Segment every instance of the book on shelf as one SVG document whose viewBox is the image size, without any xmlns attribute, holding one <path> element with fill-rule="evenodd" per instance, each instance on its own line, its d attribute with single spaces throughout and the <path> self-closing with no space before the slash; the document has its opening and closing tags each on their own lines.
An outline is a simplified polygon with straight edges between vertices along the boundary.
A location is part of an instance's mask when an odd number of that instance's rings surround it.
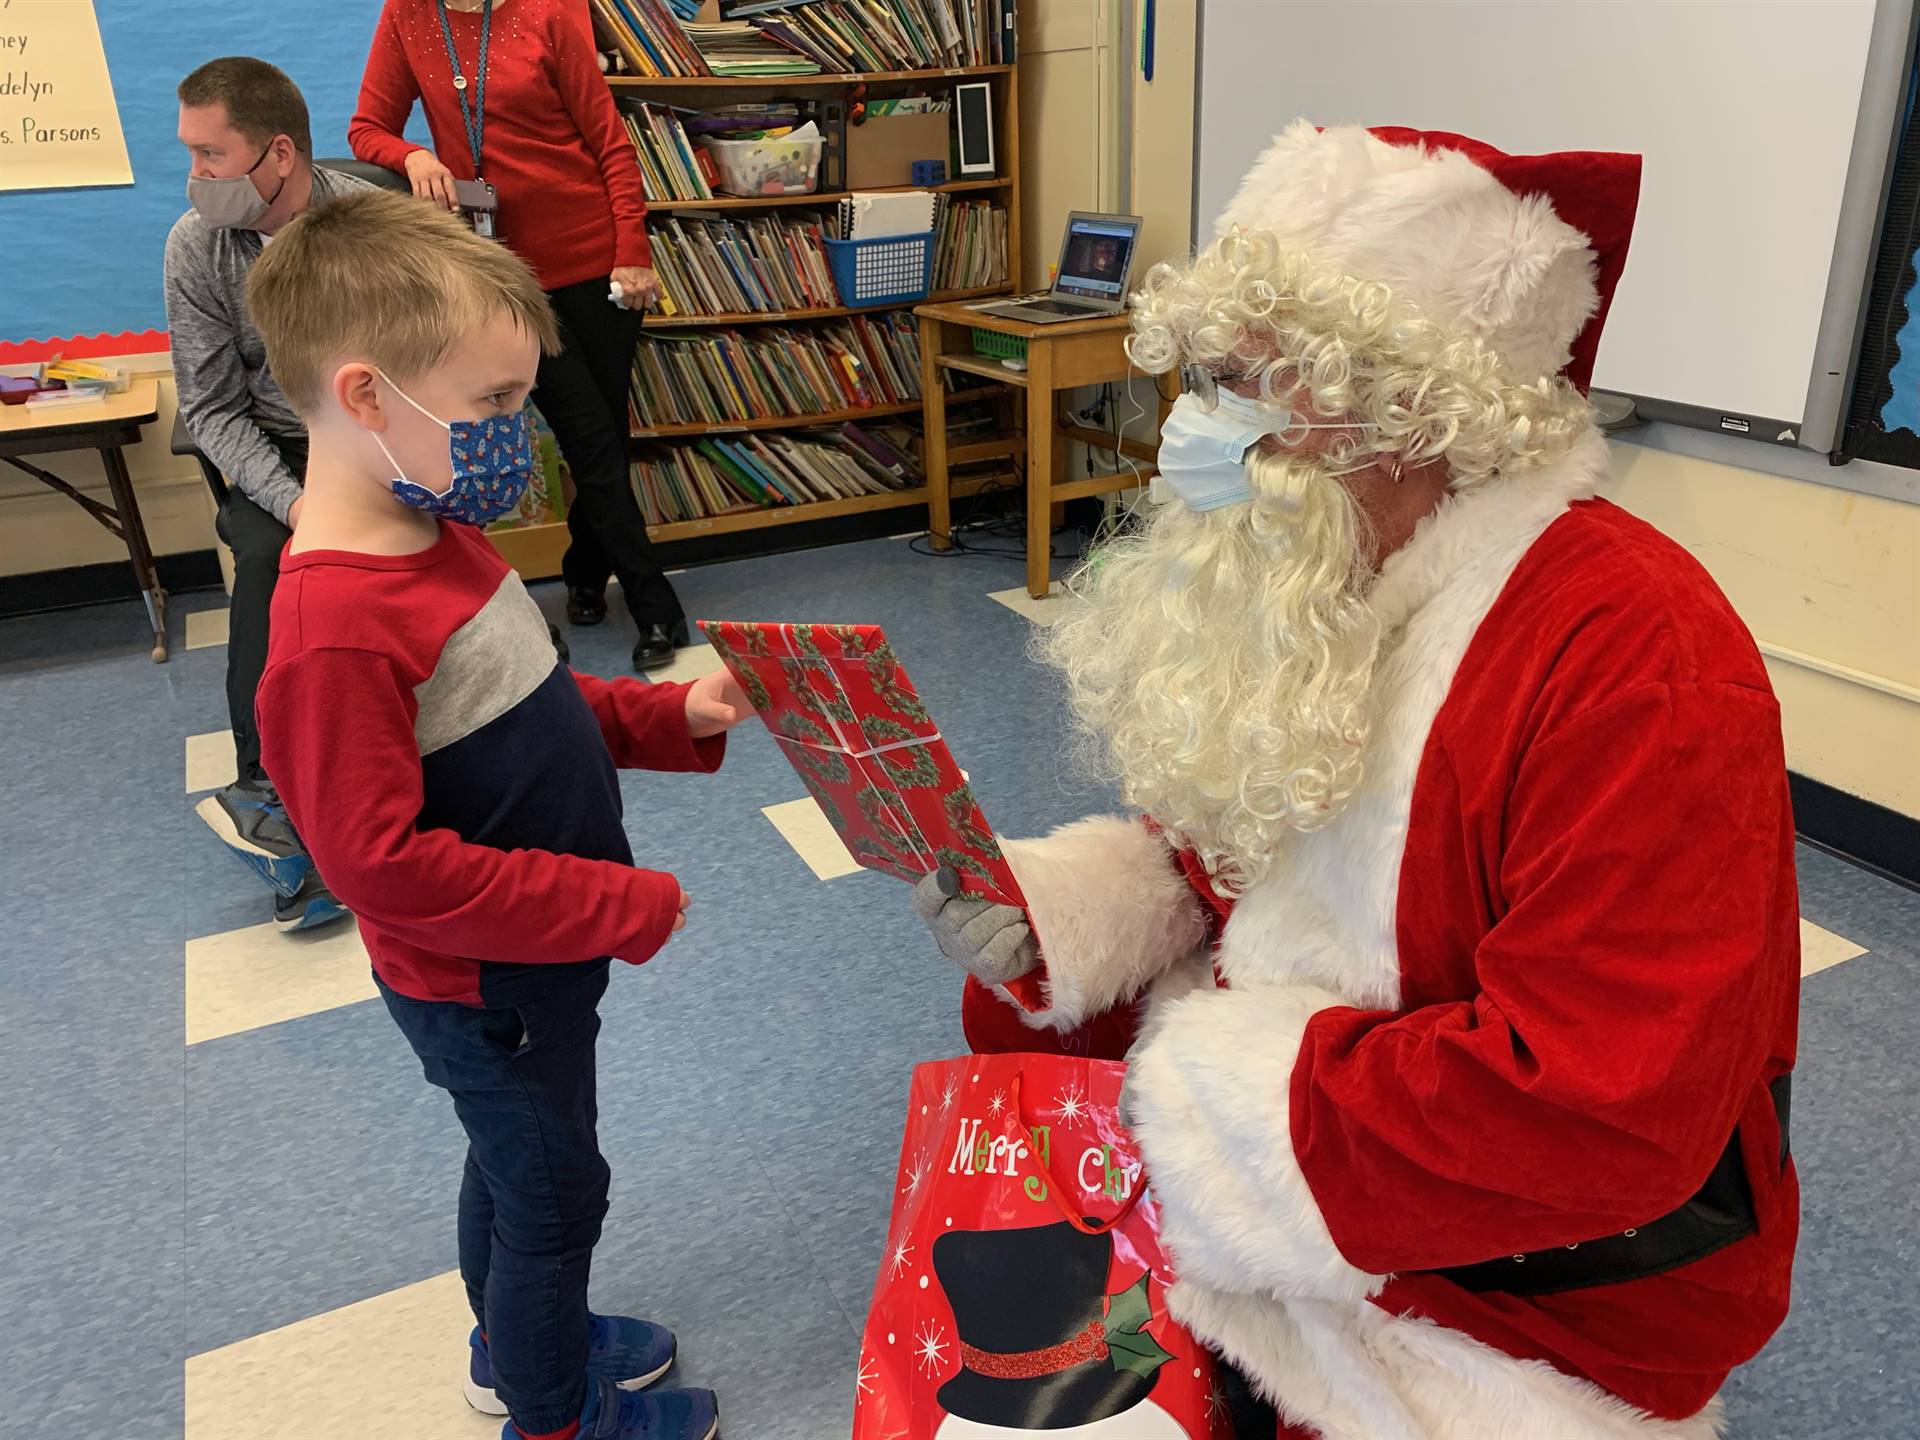
<svg viewBox="0 0 1920 1440">
<path fill-rule="evenodd" d="M 631 479 L 648 525 L 680 523 L 724 515 L 886 494 L 919 484 L 920 472 L 911 463 L 898 475 L 841 428 L 706 438 L 694 442 L 662 444 L 631 463 Z"/>
<path fill-rule="evenodd" d="M 708 75 L 738 77 L 915 70 L 1007 64 L 1013 61 L 1016 0 L 778 0 L 773 3 L 750 0 L 723 8 L 719 22 L 700 22 L 681 0 L 590 0 L 600 43 L 618 52 L 630 74 L 653 78 Z"/>
<path fill-rule="evenodd" d="M 858 315 L 811 330 L 730 329 L 679 334 L 653 332 L 642 337 L 636 349 L 631 386 L 633 418 L 642 429 L 810 415 L 909 403 L 920 398 L 918 335 L 911 317 L 901 311 L 870 316 Z"/>
<path fill-rule="evenodd" d="M 652 78 L 708 75 L 712 73 L 688 37 L 678 14 L 679 0 L 589 0 L 598 41 L 617 52 L 631 74 Z"/>
<path fill-rule="evenodd" d="M 725 77 L 750 76 L 783 76 L 819 73 L 821 66 L 816 62 L 782 44 L 746 19 L 714 23 L 688 23 L 683 26 L 684 33 L 713 75 Z"/>
<path fill-rule="evenodd" d="M 935 216 L 935 252 L 931 284 L 934 290 L 973 289 L 1002 284 L 1008 280 L 1008 210 L 987 200 L 961 200 L 942 193 Z"/>
<path fill-rule="evenodd" d="M 662 313 L 671 316 L 701 316 L 837 308 L 840 302 L 823 247 L 824 232 L 817 215 L 758 216 L 739 220 L 682 214 L 654 222 L 649 231 L 654 267 L 663 288 Z"/>
<path fill-rule="evenodd" d="M 1010 64 L 1010 24 L 1015 0 L 817 0 L 806 7 L 755 15 L 752 21 L 777 39 L 818 60 L 824 69 L 836 72 L 906 70 Z"/>
<path fill-rule="evenodd" d="M 619 106 L 621 117 L 635 146 L 647 201 L 707 200 L 714 198 L 713 184 L 719 178 L 710 154 L 690 141 L 683 116 L 690 114 L 667 105 L 646 104 Z"/>
</svg>

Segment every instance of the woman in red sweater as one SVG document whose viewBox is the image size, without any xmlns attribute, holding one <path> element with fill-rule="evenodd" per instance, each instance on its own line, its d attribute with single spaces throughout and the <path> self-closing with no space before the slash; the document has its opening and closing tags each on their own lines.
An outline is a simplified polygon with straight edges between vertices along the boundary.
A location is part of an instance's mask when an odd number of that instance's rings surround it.
<svg viewBox="0 0 1920 1440">
<path fill-rule="evenodd" d="M 617 574 L 640 635 L 633 654 L 636 669 L 663 667 L 687 638 L 685 612 L 653 556 L 629 475 L 629 379 L 642 310 L 659 292 L 650 261 L 641 173 L 631 142 L 598 67 L 585 0 L 464 0 L 386 0 L 370 50 L 348 143 L 358 158 L 407 174 L 415 194 L 455 209 L 454 180 L 484 179 L 498 194 L 494 232 L 534 268 L 559 317 L 563 350 L 542 360 L 533 399 L 555 434 L 577 487 L 564 566 L 570 623 L 592 625 L 606 618 L 606 580 Z M 429 150 L 401 138 L 416 99 L 422 105 L 436 148 Z M 624 289 L 622 305 L 607 303 L 612 281 Z"/>
</svg>

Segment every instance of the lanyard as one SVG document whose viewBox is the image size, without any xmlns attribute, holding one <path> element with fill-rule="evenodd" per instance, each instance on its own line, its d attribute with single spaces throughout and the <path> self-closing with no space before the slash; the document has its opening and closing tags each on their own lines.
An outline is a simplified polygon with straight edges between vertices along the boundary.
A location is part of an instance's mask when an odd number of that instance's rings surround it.
<svg viewBox="0 0 1920 1440">
<path fill-rule="evenodd" d="M 470 104 L 467 80 L 461 69 L 445 0 L 437 0 L 438 14 L 467 134 L 476 178 L 480 177 L 484 130 L 484 102 L 493 0 L 482 0 L 481 33 L 477 57 L 477 81 Z"/>
</svg>

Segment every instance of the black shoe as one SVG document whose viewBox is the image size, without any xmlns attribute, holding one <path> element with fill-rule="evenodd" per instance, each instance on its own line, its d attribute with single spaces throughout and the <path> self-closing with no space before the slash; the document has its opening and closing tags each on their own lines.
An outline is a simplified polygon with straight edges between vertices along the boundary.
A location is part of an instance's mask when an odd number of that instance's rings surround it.
<svg viewBox="0 0 1920 1440">
<path fill-rule="evenodd" d="M 607 606 L 604 593 L 577 586 L 569 586 L 566 611 L 570 625 L 590 626 L 602 623 L 607 616 Z"/>
<path fill-rule="evenodd" d="M 671 665 L 676 653 L 676 640 L 673 628 L 666 624 L 643 624 L 632 654 L 633 667 L 636 671 L 645 672 L 661 669 Z"/>
<path fill-rule="evenodd" d="M 570 648 L 554 624 L 549 623 L 549 629 L 550 639 L 559 662 L 563 665 L 570 665 Z"/>
</svg>

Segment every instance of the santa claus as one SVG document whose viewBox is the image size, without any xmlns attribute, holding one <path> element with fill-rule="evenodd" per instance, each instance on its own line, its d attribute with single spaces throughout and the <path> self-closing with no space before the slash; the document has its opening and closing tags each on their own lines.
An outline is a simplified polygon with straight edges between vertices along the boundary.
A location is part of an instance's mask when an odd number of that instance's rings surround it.
<svg viewBox="0 0 1920 1440">
<path fill-rule="evenodd" d="M 1130 1054 L 1128 1107 L 1179 1276 L 1169 1307 L 1279 1411 L 1280 1434 L 1339 1440 L 1713 1437 L 1721 1383 L 1775 1331 L 1786 1310 L 1798 1201 L 1785 1124 L 1799 978 L 1793 842 L 1777 707 L 1755 645 L 1711 580 L 1681 548 L 1600 498 L 1609 455 L 1583 394 L 1632 225 L 1639 160 L 1609 153 L 1513 157 L 1454 135 L 1300 125 L 1277 137 L 1225 211 L 1217 240 L 1189 264 L 1156 267 L 1135 303 L 1131 353 L 1140 368 L 1185 382 L 1161 437 L 1162 505 L 1139 535 L 1101 550 L 1076 587 L 1084 597 L 1036 643 L 1062 676 L 1089 746 L 1142 818 L 1094 818 L 1008 849 L 1028 913 L 916 892 L 942 948 L 971 972 L 965 1015 L 976 1048 Z M 1029 1014 L 1001 986 L 1038 978 L 1046 1008 Z"/>
</svg>

